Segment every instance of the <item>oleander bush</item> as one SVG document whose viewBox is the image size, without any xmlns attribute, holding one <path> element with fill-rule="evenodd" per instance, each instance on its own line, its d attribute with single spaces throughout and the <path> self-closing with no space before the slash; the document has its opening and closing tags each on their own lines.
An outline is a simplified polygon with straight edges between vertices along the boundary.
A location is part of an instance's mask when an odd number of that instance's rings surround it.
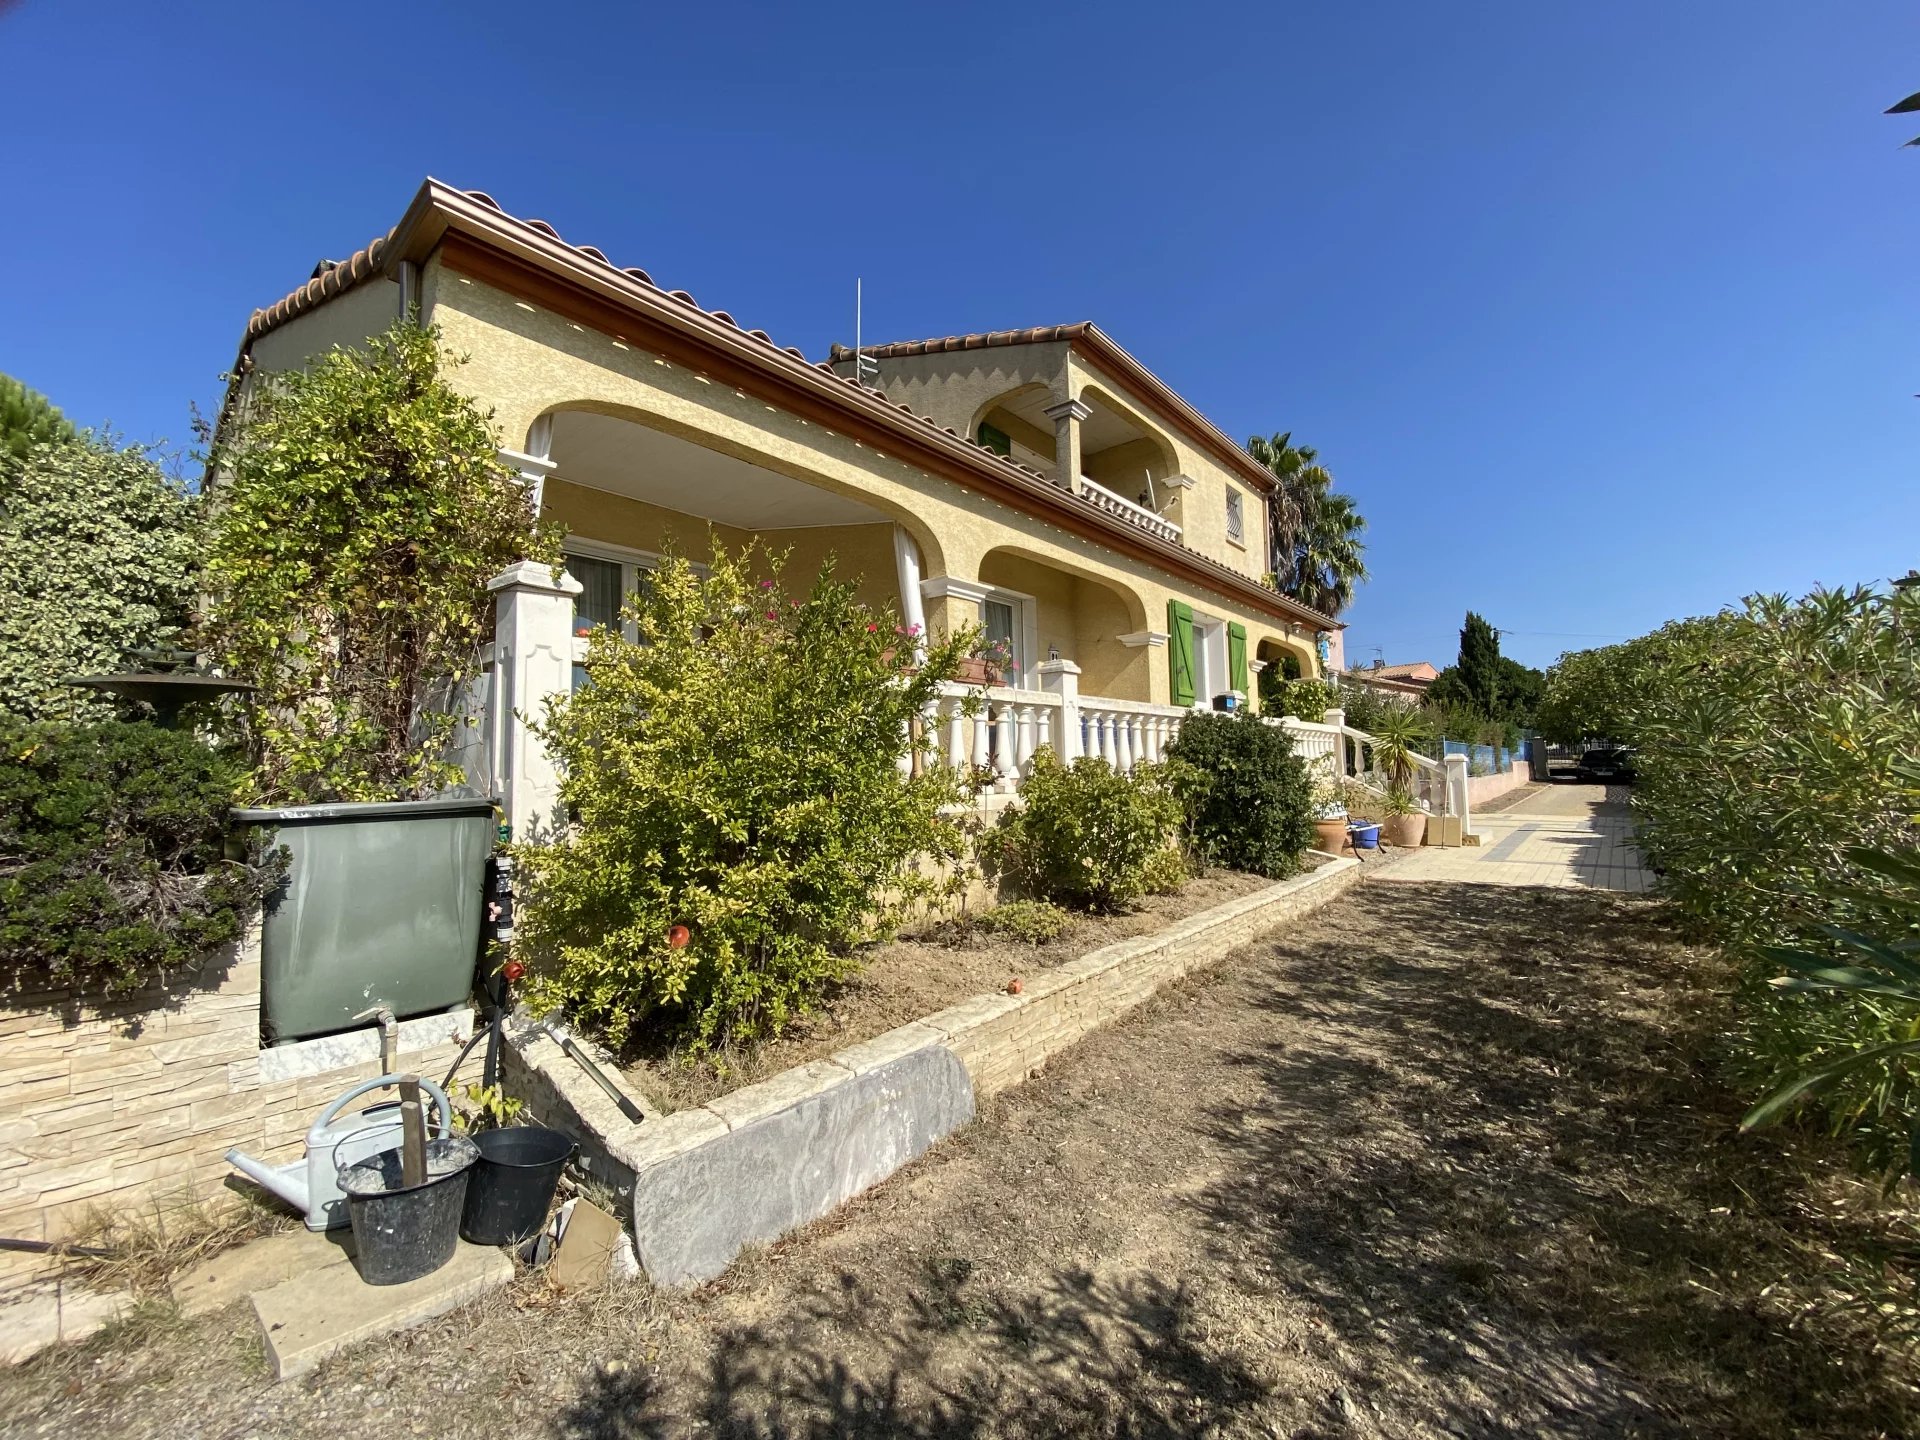
<svg viewBox="0 0 1920 1440">
<path fill-rule="evenodd" d="M 1246 714 L 1208 713 L 1188 717 L 1165 757 L 1175 764 L 1176 786 L 1183 806 L 1186 842 L 1203 861 L 1278 879 L 1300 869 L 1300 856 L 1315 841 L 1313 779 L 1305 759 L 1295 753 L 1288 730 Z"/>
<path fill-rule="evenodd" d="M 1103 759 L 1082 756 L 1069 766 L 1061 764 L 1048 748 L 1034 754 L 1031 770 L 1019 787 L 1019 802 L 983 840 L 982 851 L 994 869 L 1028 895 L 1076 908 L 1110 912 L 1124 907 L 1148 891 L 1153 858 L 1169 846 L 1182 815 L 1165 766 L 1138 764 L 1130 774 L 1119 773 Z"/>
<path fill-rule="evenodd" d="M 119 994 L 200 964 L 214 948 L 236 939 L 281 869 L 277 857 L 227 858 L 228 813 L 240 779 L 238 766 L 190 734 L 120 720 L 77 725 L 0 719 L 0 983 L 14 992 L 56 990 Z"/>
<path fill-rule="evenodd" d="M 1920 1022 L 1911 1004 L 1863 990 L 1773 987 L 1780 947 L 1848 961 L 1842 931 L 1910 946 L 1920 935 L 1914 912 L 1891 888 L 1862 876 L 1849 857 L 1863 849 L 1910 854 L 1920 836 L 1920 590 L 1820 590 L 1796 602 L 1780 595 L 1753 596 L 1738 610 L 1673 623 L 1635 641 L 1563 658 L 1550 676 L 1542 712 L 1551 733 L 1603 735 L 1638 747 L 1633 804 L 1642 851 L 1659 874 L 1660 889 L 1694 932 L 1749 959 L 1735 1047 L 1737 1071 L 1756 1091 L 1811 1072 L 1832 1072 L 1816 1089 L 1824 1121 L 1876 1170 L 1892 1174 L 1910 1167 L 1920 1110 L 1920 1075 L 1911 1052 L 1889 1053 L 1886 1065 L 1850 1068 L 1841 1061 L 1911 1038 Z"/>
<path fill-rule="evenodd" d="M 625 613 L 636 639 L 611 626 L 593 632 L 584 689 L 549 702 L 539 731 L 563 765 L 562 799 L 574 823 L 553 842 L 516 848 L 525 886 L 515 945 L 532 966 L 528 998 L 622 1045 L 641 1027 L 660 1027 L 696 1051 L 775 1034 L 857 966 L 856 945 L 888 934 L 912 909 L 964 887 L 965 830 L 946 809 L 965 798 L 971 777 L 942 766 L 928 748 L 903 776 L 908 733 L 975 642 L 971 631 L 926 645 L 921 654 L 890 610 L 867 608 L 828 565 L 802 593 L 789 592 L 777 556 L 770 577 L 754 580 L 756 549 L 733 555 L 718 547 L 705 575 L 669 556 Z"/>
</svg>

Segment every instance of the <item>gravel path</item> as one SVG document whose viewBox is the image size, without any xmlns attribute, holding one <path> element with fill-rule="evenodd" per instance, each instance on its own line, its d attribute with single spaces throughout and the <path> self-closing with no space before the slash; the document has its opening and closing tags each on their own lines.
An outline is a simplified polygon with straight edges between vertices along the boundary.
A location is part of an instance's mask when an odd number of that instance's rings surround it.
<svg viewBox="0 0 1920 1440">
<path fill-rule="evenodd" d="M 1913 1433 L 1913 1379 L 1836 1320 L 1808 1318 L 1791 1286 L 1768 1284 L 1851 1242 L 1816 1159 L 1729 1135 L 1736 1106 L 1714 1088 L 1704 1056 L 1724 975 L 1663 938 L 1647 902 L 1597 894 L 1382 883 L 1365 887 L 1278 940 L 1249 948 L 1084 1043 L 916 1165 L 820 1225 L 740 1264 L 695 1296 L 659 1296 L 642 1285 L 583 1299 L 551 1295 L 538 1278 L 405 1338 L 365 1348 L 286 1388 L 268 1383 L 240 1312 L 37 1361 L 0 1382 L 0 1427 L 13 1434 L 161 1437 L 472 1435 L 825 1437 L 830 1436 L 1743 1436 L 1866 1437 Z"/>
</svg>

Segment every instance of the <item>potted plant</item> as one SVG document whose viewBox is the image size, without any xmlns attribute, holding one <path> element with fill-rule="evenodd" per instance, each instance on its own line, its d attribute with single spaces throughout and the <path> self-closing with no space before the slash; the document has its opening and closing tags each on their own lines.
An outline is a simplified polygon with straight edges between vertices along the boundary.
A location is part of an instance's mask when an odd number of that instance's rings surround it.
<svg viewBox="0 0 1920 1440">
<path fill-rule="evenodd" d="M 1424 843 L 1428 817 L 1406 788 L 1391 785 L 1382 803 L 1384 836 L 1389 844 L 1397 847 L 1416 848 Z"/>
<path fill-rule="evenodd" d="M 263 1027 L 281 1040 L 345 1029 L 382 1006 L 398 1017 L 448 1008 L 470 994 L 478 943 L 483 869 L 497 833 L 491 798 L 458 791 L 465 775 L 449 756 L 493 621 L 488 579 L 519 560 L 560 561 L 554 538 L 536 536 L 530 493 L 499 463 L 491 420 L 446 381 L 437 335 L 403 320 L 359 350 L 334 350 L 299 372 L 246 377 L 212 442 L 203 645 L 224 673 L 255 686 L 232 710 L 251 762 L 250 807 L 235 813 L 241 822 L 269 830 L 291 856 L 286 883 L 265 909 L 262 943 Z"/>
<path fill-rule="evenodd" d="M 1324 770 L 1319 773 L 1313 790 L 1315 849 L 1337 855 L 1347 844 L 1348 813 L 1341 780 Z"/>
<path fill-rule="evenodd" d="M 1005 684 L 1009 675 L 1017 672 L 1018 666 L 1014 661 L 1011 645 L 1004 639 L 996 639 L 982 644 L 963 660 L 956 678 L 963 684 L 996 686 Z"/>
</svg>

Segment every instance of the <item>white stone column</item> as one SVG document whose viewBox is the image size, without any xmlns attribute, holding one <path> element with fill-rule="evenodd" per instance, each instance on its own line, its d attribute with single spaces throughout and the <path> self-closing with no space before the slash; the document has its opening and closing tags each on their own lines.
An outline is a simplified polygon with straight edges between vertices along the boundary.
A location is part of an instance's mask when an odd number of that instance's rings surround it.
<svg viewBox="0 0 1920 1440">
<path fill-rule="evenodd" d="M 1015 761 L 1014 714 L 1015 707 L 1009 702 L 994 702 L 993 763 L 997 788 L 1006 794 L 1016 788 L 1019 776 Z"/>
<path fill-rule="evenodd" d="M 1058 659 L 1041 662 L 1035 669 L 1042 690 L 1059 697 L 1059 716 L 1056 726 L 1056 758 L 1069 765 L 1082 755 L 1082 729 L 1078 690 L 1080 667 L 1070 660 Z"/>
<path fill-rule="evenodd" d="M 1079 424 L 1092 414 L 1090 407 L 1075 398 L 1048 406 L 1044 412 L 1055 424 L 1056 483 L 1076 494 L 1080 492 L 1082 459 Z"/>
<path fill-rule="evenodd" d="M 1023 778 L 1030 772 L 1032 756 L 1036 747 L 1036 707 L 1029 704 L 1022 704 L 1017 707 L 1017 740 L 1014 760 L 1017 774 Z"/>
<path fill-rule="evenodd" d="M 1123 773 L 1130 773 L 1135 763 L 1134 737 L 1134 718 L 1128 715 L 1123 714 L 1115 716 L 1116 738 L 1116 758 L 1117 768 Z"/>
<path fill-rule="evenodd" d="M 957 697 L 946 699 L 941 708 L 942 720 L 946 728 L 946 757 L 948 764 L 957 770 L 964 767 L 968 761 L 965 707 L 965 701 Z"/>
<path fill-rule="evenodd" d="M 491 767 L 496 793 L 515 842 L 549 839 L 559 825 L 559 774 L 555 763 L 530 726 L 541 718 L 546 696 L 570 693 L 572 686 L 574 600 L 584 588 L 572 575 L 524 560 L 493 577 L 487 585 L 496 598 L 495 664 L 490 732 L 498 738 Z"/>
</svg>

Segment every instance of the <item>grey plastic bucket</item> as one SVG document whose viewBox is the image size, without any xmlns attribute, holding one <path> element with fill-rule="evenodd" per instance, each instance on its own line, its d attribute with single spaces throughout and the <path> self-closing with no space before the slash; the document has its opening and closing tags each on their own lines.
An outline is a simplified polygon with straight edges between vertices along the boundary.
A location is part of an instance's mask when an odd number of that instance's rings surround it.
<svg viewBox="0 0 1920 1440">
<path fill-rule="evenodd" d="M 368 1024 L 354 1017 L 383 1005 L 401 1018 L 449 1009 L 467 999 L 473 987 L 482 912 L 484 867 L 497 835 L 493 804 L 485 799 L 439 799 L 422 801 L 235 810 L 237 823 L 270 829 L 273 843 L 287 847 L 292 859 L 285 882 L 266 902 L 262 939 L 262 1022 L 270 1039 L 288 1041 Z"/>
</svg>

